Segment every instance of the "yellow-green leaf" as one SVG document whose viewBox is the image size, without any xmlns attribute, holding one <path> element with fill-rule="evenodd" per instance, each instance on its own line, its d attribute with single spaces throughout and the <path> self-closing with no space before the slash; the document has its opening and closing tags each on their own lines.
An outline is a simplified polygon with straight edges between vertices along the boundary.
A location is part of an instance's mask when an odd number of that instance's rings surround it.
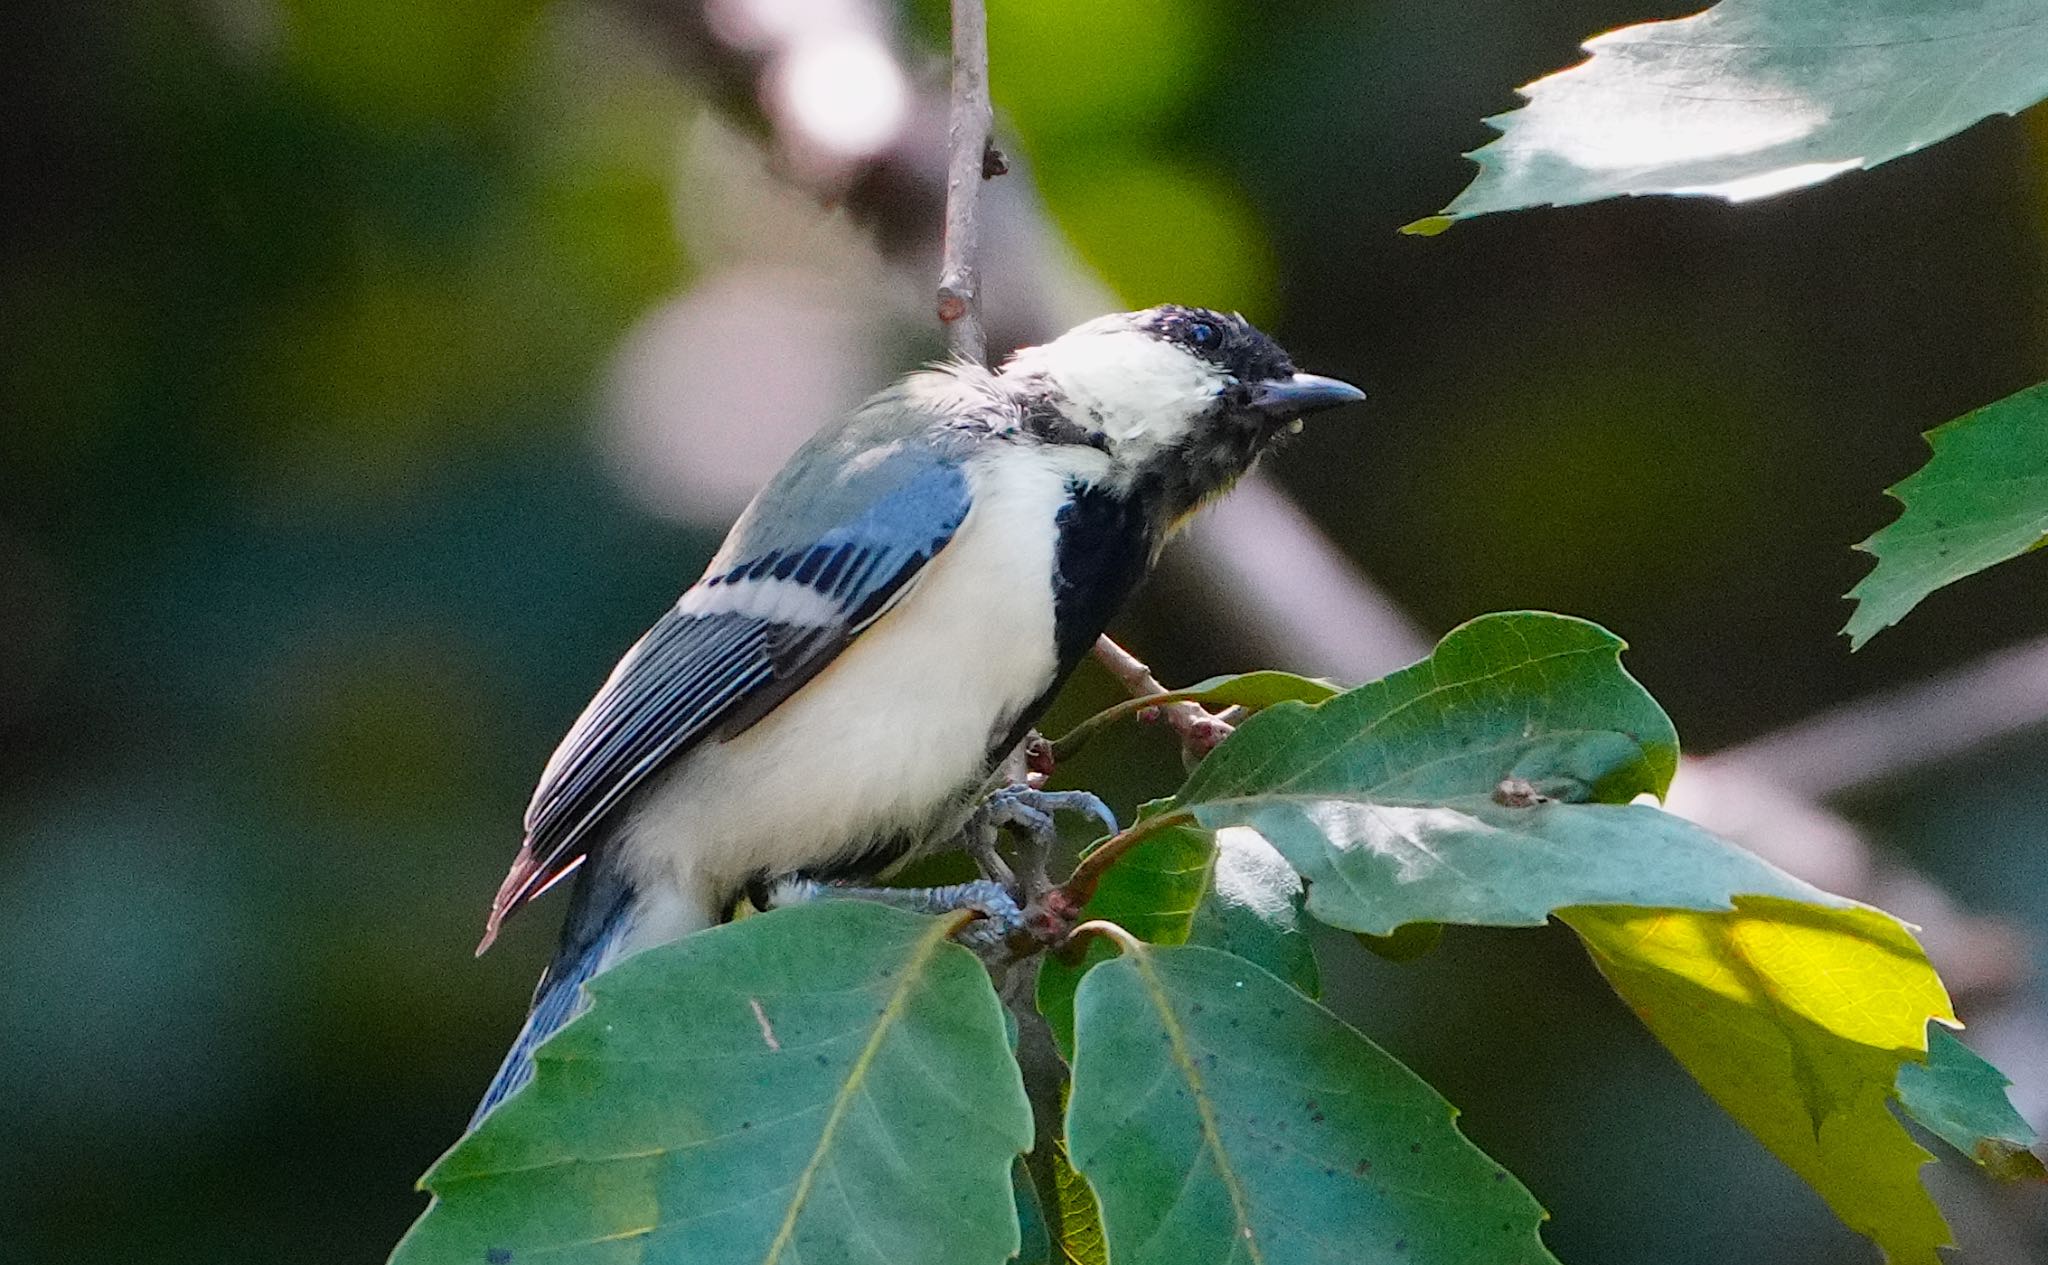
<svg viewBox="0 0 2048 1265">
<path fill-rule="evenodd" d="M 1919 1179 L 1918 1168 L 1931 1159 L 1887 1108 L 1902 1065 L 1925 1058 L 1928 1020 L 1954 1020 L 1947 993 L 1912 935 L 1890 915 L 1862 906 L 1827 907 L 1770 897 L 1737 896 L 1732 913 L 1585 906 L 1559 913 L 1582 938 L 1608 981 L 1714 1099 L 1817 1191 L 1845 1223 L 1883 1248 L 1894 1265 L 1940 1265 L 1936 1248 L 1950 1243 L 1948 1227 Z"/>
</svg>

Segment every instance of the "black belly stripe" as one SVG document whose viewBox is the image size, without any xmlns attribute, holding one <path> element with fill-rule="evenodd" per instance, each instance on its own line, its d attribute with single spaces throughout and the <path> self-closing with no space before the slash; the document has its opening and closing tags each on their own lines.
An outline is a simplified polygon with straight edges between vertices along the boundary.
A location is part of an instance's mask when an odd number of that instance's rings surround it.
<svg viewBox="0 0 2048 1265">
<path fill-rule="evenodd" d="M 1137 498 L 1092 486 L 1072 486 L 1069 500 L 1056 514 L 1057 539 L 1053 581 L 1057 670 L 1045 691 L 1018 716 L 1007 734 L 999 735 L 990 753 L 991 766 L 1010 752 L 1035 723 L 1085 655 L 1145 577 L 1151 560 L 1154 525 Z"/>
</svg>

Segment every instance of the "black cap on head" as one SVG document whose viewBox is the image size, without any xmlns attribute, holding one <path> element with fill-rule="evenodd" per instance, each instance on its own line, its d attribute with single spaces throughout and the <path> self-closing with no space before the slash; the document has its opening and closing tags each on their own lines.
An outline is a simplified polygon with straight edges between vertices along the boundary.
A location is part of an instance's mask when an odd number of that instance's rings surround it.
<svg viewBox="0 0 2048 1265">
<path fill-rule="evenodd" d="M 1250 383 L 1285 378 L 1295 373 L 1295 367 L 1280 345 L 1237 313 L 1226 314 L 1203 308 L 1164 304 L 1147 312 L 1141 328 L 1206 359 L 1241 382 Z"/>
</svg>

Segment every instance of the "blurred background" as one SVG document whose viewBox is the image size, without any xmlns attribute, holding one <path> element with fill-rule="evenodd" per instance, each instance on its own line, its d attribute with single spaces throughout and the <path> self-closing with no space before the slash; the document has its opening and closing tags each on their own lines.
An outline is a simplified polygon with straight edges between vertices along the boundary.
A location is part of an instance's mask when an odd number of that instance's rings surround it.
<svg viewBox="0 0 2048 1265">
<path fill-rule="evenodd" d="M 16 0 L 0 27 L 0 892 L 0 1262 L 378 1262 L 424 1203 L 411 1182 L 456 1135 L 513 1031 L 552 936 L 545 904 L 481 962 L 470 953 L 543 759 L 618 654 L 701 568 L 733 512 L 811 425 L 942 348 L 930 315 L 945 6 L 834 0 L 465 0 L 191 0 L 83 5 Z M 1242 309 L 1315 369 L 1366 384 L 1375 405 L 1312 431 L 1268 468 L 1333 544 L 1429 635 L 1489 609 L 1547 607 L 1611 626 L 1693 750 L 1713 752 L 2048 632 L 2035 559 L 1944 591 L 1853 658 L 1837 632 L 1866 559 L 1848 549 L 1894 513 L 1880 492 L 1923 460 L 1919 431 L 2048 376 L 2048 115 L 1994 120 L 1925 153 L 1773 202 L 1640 201 L 1482 219 L 1430 241 L 1395 234 L 1461 189 L 1490 115 L 1597 29 L 1688 10 L 1634 1 L 993 0 L 994 89 L 1016 178 L 996 182 L 985 281 L 995 342 L 1015 344 L 1098 309 L 1174 300 Z M 1403 968 L 1327 945 L 1332 1003 L 1461 1104 L 1464 1127 L 1552 1209 L 1549 1244 L 1567 1262 L 1872 1262 L 1877 1255 L 1713 1107 L 1606 991 L 1565 935 L 1455 931 L 1433 957 Z M 1945 896 L 1999 948 L 1961 1004 L 2037 1124 L 2048 1123 L 2046 736 L 2022 735 L 1863 786 L 1834 804 L 1881 865 Z M 1119 631 L 1169 681 L 1293 660 L 1186 563 L 1153 586 Z M 2043 1190 L 1995 1190 L 1947 1155 L 1928 1175 L 1973 1262 L 2048 1260 Z M 1068 772 L 1125 806 L 1171 787 L 1176 759 L 1161 734 L 1133 732 Z M 1112 694 L 1091 665 L 1061 705 L 1069 717 Z"/>
</svg>

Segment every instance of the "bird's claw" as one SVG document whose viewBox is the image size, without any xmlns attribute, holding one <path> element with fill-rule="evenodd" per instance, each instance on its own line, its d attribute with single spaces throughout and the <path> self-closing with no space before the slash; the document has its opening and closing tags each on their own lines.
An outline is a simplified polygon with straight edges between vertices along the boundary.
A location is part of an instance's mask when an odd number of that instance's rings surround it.
<svg viewBox="0 0 2048 1265">
<path fill-rule="evenodd" d="M 983 915 L 962 927 L 954 936 L 957 941 L 978 952 L 992 952 L 1005 948 L 1014 936 L 1026 927 L 1025 912 L 1011 893 L 1000 883 L 984 879 L 961 884 L 943 890 L 952 897 L 954 909 L 974 909 Z"/>
<path fill-rule="evenodd" d="M 1103 826 L 1106 834 L 1116 834 L 1120 827 L 1115 815 L 1098 796 L 1083 790 L 1047 791 L 1023 785 L 1011 785 L 999 789 L 989 795 L 980 809 L 979 817 L 988 827 L 1015 826 L 1037 843 L 1048 846 L 1056 839 L 1055 812 L 1077 812 L 1087 814 Z"/>
<path fill-rule="evenodd" d="M 1056 812 L 1083 812 L 1101 824 L 1109 835 L 1120 829 L 1114 814 L 1101 799 L 1088 791 L 1047 791 L 1024 784 L 1012 784 L 994 791 L 980 804 L 966 829 L 967 850 L 975 858 L 987 880 L 1003 886 L 1024 906 L 1035 907 L 1051 885 L 1047 871 L 1050 857 L 1058 839 Z M 1017 868 L 1014 872 L 996 850 L 998 832 L 1005 826 L 1016 828 L 1024 838 L 1017 851 Z"/>
<path fill-rule="evenodd" d="M 919 913 L 942 915 L 970 909 L 982 915 L 961 928 L 954 937 L 969 947 L 982 952 L 1004 947 L 1028 925 L 1025 911 L 1004 884 L 984 879 L 931 888 L 890 888 L 847 885 L 794 876 L 777 881 L 766 893 L 766 907 L 778 908 L 824 899 L 861 899 Z"/>
</svg>

